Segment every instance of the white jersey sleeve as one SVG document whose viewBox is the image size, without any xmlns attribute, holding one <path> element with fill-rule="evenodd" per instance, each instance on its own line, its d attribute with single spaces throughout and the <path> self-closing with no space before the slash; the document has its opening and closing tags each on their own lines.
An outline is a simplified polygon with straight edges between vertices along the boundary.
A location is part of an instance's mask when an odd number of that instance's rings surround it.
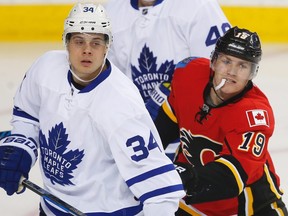
<svg viewBox="0 0 288 216">
<path fill-rule="evenodd" d="M 42 103 L 41 93 L 41 89 L 39 89 L 39 85 L 38 80 L 41 80 L 41 82 L 45 82 L 45 77 L 41 75 L 46 73 L 49 77 L 50 70 L 58 70 L 59 63 L 65 62 L 67 58 L 67 54 L 66 51 L 52 51 L 58 54 L 56 55 L 52 55 L 48 52 L 41 56 L 36 60 L 25 74 L 23 79 L 21 83 L 16 92 L 14 99 L 13 116 L 11 121 L 12 127 L 12 133 L 17 134 L 23 134 L 24 136 L 33 138 L 38 144 L 39 134 L 39 117 L 40 107 Z M 67 72 L 69 67 L 68 63 L 64 66 Z M 50 85 L 48 82 L 43 85 Z M 52 61 L 55 64 L 51 64 Z M 39 73 L 40 70 L 43 73 Z M 57 77 L 54 79 L 57 80 Z"/>
</svg>

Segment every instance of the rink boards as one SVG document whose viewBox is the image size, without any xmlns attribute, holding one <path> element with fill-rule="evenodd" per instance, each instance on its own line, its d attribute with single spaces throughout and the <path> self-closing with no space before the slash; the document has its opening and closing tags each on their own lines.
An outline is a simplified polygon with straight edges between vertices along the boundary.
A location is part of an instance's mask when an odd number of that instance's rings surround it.
<svg viewBox="0 0 288 216">
<path fill-rule="evenodd" d="M 24 5 L 15 4 L 13 5 L 0 5 L 0 18 L 1 22 L 0 35 L 0 41 L 61 41 L 61 37 L 65 18 L 73 5 L 67 4 L 41 4 L 37 5 L 33 4 L 22 4 Z M 232 25 L 236 25 L 240 27 L 244 27 L 252 30 L 258 32 L 263 42 L 288 42 L 288 20 L 285 18 L 288 13 L 288 6 L 276 6 L 272 7 L 264 6 L 260 7 L 254 6 L 241 6 L 227 5 L 229 6 L 222 5 L 223 10 L 230 21 Z"/>
</svg>

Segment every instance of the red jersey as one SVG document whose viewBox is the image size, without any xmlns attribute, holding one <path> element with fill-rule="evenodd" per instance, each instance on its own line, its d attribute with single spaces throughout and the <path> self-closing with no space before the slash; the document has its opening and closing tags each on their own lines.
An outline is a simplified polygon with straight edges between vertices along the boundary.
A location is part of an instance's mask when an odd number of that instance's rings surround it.
<svg viewBox="0 0 288 216">
<path fill-rule="evenodd" d="M 211 162 L 220 166 L 221 179 L 225 179 L 225 174 L 227 171 L 227 176 L 233 174 L 233 179 L 235 187 L 231 190 L 237 191 L 238 197 L 221 200 L 216 198 L 203 197 L 196 200 L 192 206 L 196 208 L 201 212 L 207 215 L 252 215 L 262 202 L 270 203 L 280 198 L 282 194 L 279 189 L 279 179 L 275 172 L 270 156 L 267 150 L 269 140 L 274 131 L 274 118 L 272 109 L 267 98 L 260 89 L 256 86 L 251 81 L 245 90 L 235 97 L 219 106 L 211 106 L 206 102 L 211 88 L 210 79 L 210 63 L 209 59 L 199 58 L 188 58 L 178 64 L 174 73 L 171 85 L 171 92 L 168 98 L 168 108 L 170 104 L 171 113 L 167 113 L 169 109 L 163 110 L 170 116 L 174 116 L 178 124 L 180 132 L 180 147 L 176 161 L 193 164 L 196 167 L 201 167 Z M 207 179 L 214 178 L 208 167 L 207 168 Z M 227 190 L 230 190 L 227 185 Z"/>
</svg>

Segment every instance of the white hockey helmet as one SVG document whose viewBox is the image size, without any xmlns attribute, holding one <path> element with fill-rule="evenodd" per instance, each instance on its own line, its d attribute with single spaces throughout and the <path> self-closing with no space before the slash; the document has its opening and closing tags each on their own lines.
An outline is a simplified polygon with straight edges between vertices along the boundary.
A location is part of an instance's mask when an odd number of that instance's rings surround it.
<svg viewBox="0 0 288 216">
<path fill-rule="evenodd" d="M 110 21 L 103 6 L 101 4 L 85 3 L 77 3 L 72 9 L 69 14 L 65 21 L 64 26 L 64 31 L 62 37 L 64 43 L 66 46 L 67 38 L 67 34 L 76 32 L 83 33 L 101 33 L 108 36 L 108 48 L 112 42 L 112 33 Z"/>
</svg>

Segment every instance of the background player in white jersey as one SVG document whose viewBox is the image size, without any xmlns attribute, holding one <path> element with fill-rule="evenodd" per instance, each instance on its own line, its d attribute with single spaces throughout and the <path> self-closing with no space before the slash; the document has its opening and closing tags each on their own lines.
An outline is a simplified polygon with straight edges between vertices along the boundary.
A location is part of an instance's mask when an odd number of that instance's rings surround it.
<svg viewBox="0 0 288 216">
<path fill-rule="evenodd" d="M 24 192 L 18 188 L 21 175 L 28 179 L 28 173 L 36 161 L 39 152 L 40 165 L 44 188 L 86 214 L 97 215 L 173 215 L 177 209 L 180 198 L 185 195 L 180 178 L 171 162 L 163 152 L 162 143 L 151 118 L 135 85 L 116 67 L 106 58 L 112 39 L 110 23 L 103 6 L 90 3 L 74 5 L 65 23 L 63 37 L 67 51 L 51 51 L 38 58 L 26 74 L 15 96 L 12 123 L 12 135 L 1 140 L 0 151 L 0 185 L 9 195 Z M 47 200 L 41 199 L 41 215 L 55 215 L 60 216 L 68 215 Z"/>
<path fill-rule="evenodd" d="M 163 81 L 170 82 L 174 68 L 176 63 L 189 56 L 198 56 L 209 57 L 213 49 L 217 39 L 219 37 L 231 27 L 228 21 L 216 0 L 129 0 L 108 0 L 105 7 L 113 25 L 113 33 L 114 41 L 109 54 L 109 59 L 125 73 L 129 77 L 130 77 L 139 89 L 145 102 L 150 97 L 150 93 L 158 83 Z"/>
<path fill-rule="evenodd" d="M 197 56 L 210 57 L 217 39 L 229 29 L 230 25 L 228 21 L 216 0 L 108 0 L 105 6 L 113 25 L 113 33 L 114 41 L 109 54 L 109 59 L 124 72 L 127 76 L 131 78 L 138 88 L 145 102 L 151 97 L 153 98 L 147 106 L 153 119 L 157 115 L 157 111 L 164 100 L 169 93 L 168 87 L 176 64 L 183 59 L 189 56 Z"/>
</svg>

